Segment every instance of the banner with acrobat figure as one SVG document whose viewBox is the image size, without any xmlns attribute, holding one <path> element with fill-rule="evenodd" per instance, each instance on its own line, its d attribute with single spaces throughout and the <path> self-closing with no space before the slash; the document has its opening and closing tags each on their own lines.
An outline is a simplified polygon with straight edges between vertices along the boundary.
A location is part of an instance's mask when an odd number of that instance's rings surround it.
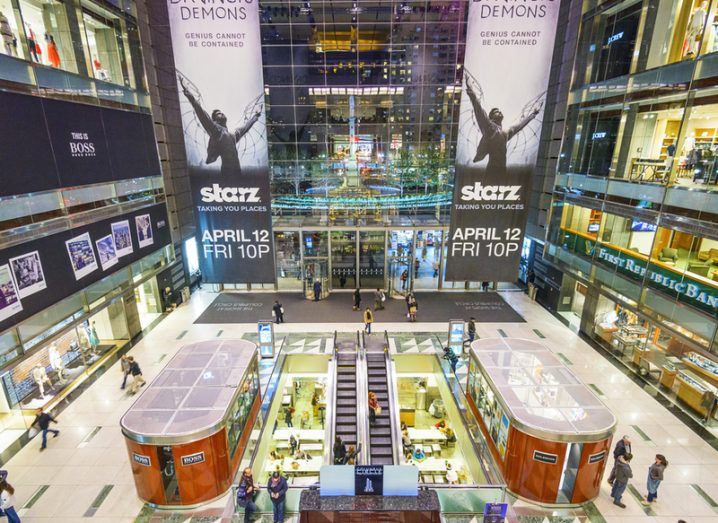
<svg viewBox="0 0 718 523">
<path fill-rule="evenodd" d="M 452 205 L 445 281 L 516 281 L 527 216 L 532 177 L 537 157 L 544 106 L 551 65 L 560 0 L 541 0 L 525 3 L 500 0 L 473 0 L 469 9 L 456 163 L 454 195 Z"/>
<path fill-rule="evenodd" d="M 179 0 L 167 0 L 187 162 L 197 226 L 198 251 L 203 280 L 209 283 L 270 283 L 275 281 L 268 157 L 258 4 L 255 0 L 239 0 L 230 3 L 200 4 Z"/>
</svg>

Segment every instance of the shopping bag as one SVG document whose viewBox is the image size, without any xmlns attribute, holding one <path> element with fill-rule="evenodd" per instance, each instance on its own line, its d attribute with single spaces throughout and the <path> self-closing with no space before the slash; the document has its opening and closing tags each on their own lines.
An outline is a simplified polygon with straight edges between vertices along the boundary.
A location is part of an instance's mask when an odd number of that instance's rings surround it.
<svg viewBox="0 0 718 523">
<path fill-rule="evenodd" d="M 31 427 L 28 431 L 28 437 L 29 439 L 33 439 L 39 432 L 37 428 L 35 427 Z"/>
</svg>

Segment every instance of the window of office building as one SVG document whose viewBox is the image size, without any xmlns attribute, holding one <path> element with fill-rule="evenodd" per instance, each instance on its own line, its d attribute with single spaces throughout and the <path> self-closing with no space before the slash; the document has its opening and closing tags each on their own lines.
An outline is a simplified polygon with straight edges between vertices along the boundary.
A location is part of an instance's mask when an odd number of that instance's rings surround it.
<svg viewBox="0 0 718 523">
<path fill-rule="evenodd" d="M 74 39 L 71 31 L 69 7 L 68 3 L 52 0 L 19 0 L 18 4 L 24 24 L 24 31 L 27 48 L 28 58 L 36 63 L 77 73 L 78 69 L 75 54 Z"/>
</svg>

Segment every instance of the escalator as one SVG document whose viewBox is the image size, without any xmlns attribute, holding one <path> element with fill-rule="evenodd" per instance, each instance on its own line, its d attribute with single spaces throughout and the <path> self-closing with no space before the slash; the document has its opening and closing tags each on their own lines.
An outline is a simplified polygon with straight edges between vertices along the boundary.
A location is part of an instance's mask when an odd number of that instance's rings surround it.
<svg viewBox="0 0 718 523">
<path fill-rule="evenodd" d="M 391 360 L 387 351 L 379 336 L 365 336 L 367 376 L 368 391 L 375 393 L 382 411 L 376 417 L 375 423 L 369 425 L 368 433 L 369 455 L 369 463 L 373 465 L 390 465 L 398 463 L 398 456 L 395 452 L 395 443 L 397 439 L 397 431 L 396 422 L 397 418 L 394 408 L 397 404 L 394 398 L 393 384 L 388 377 L 392 375 Z"/>
<path fill-rule="evenodd" d="M 334 426 L 333 435 L 341 438 L 347 448 L 351 446 L 357 448 L 360 441 L 358 436 L 357 409 L 357 399 L 358 395 L 357 382 L 357 357 L 358 341 L 335 339 L 335 356 L 336 374 L 335 385 L 336 389 L 335 396 Z M 327 444 L 333 445 L 333 440 Z"/>
</svg>

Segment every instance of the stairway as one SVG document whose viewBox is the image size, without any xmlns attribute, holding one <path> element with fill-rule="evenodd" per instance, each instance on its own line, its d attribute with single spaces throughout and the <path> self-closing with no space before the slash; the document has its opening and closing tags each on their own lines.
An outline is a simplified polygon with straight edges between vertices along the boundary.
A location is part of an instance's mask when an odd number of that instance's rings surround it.
<svg viewBox="0 0 718 523">
<path fill-rule="evenodd" d="M 335 429 L 335 435 L 340 437 L 347 447 L 351 445 L 357 448 L 357 415 L 356 360 L 356 352 L 337 352 L 336 386 Z"/>
<path fill-rule="evenodd" d="M 388 399 L 388 389 L 386 365 L 384 351 L 366 353 L 368 386 L 368 391 L 376 394 L 382 412 L 377 416 L 375 424 L 369 426 L 369 446 L 370 464 L 375 465 L 384 464 L 393 465 L 393 445 L 391 433 L 391 406 Z"/>
</svg>

